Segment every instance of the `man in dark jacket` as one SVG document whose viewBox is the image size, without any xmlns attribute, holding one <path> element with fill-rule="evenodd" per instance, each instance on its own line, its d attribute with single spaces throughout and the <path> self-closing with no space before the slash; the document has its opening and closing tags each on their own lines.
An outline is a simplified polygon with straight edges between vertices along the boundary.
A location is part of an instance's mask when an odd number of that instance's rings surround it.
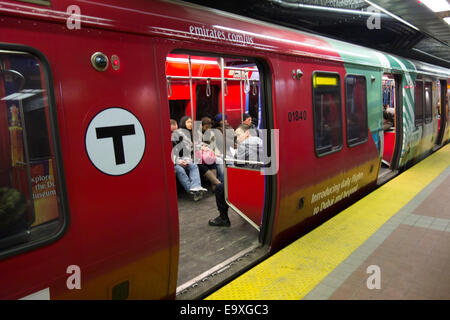
<svg viewBox="0 0 450 320">
<path fill-rule="evenodd" d="M 262 165 L 254 162 L 261 162 L 262 142 L 260 138 L 250 135 L 250 127 L 246 124 L 241 124 L 236 130 L 237 142 L 238 146 L 235 155 L 236 163 L 235 161 L 236 166 L 245 167 L 255 169 L 259 169 Z M 230 227 L 230 221 L 228 215 L 228 205 L 225 200 L 225 189 L 224 183 L 221 183 L 216 186 L 215 194 L 217 207 L 219 211 L 219 216 L 213 219 L 209 220 L 209 226 L 219 226 Z"/>
</svg>

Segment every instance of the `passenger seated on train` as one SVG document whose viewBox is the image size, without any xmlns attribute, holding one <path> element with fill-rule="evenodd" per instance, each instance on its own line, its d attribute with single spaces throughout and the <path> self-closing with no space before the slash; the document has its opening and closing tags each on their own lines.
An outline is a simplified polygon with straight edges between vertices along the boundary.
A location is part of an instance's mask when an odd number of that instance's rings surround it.
<svg viewBox="0 0 450 320">
<path fill-rule="evenodd" d="M 244 113 L 243 116 L 243 120 L 242 124 L 245 124 L 249 126 L 251 131 L 251 134 L 254 136 L 260 137 L 261 135 L 260 131 L 259 130 L 255 125 L 253 119 L 248 113 Z"/>
<path fill-rule="evenodd" d="M 201 185 L 199 170 L 197 164 L 193 163 L 190 154 L 186 155 L 183 153 L 190 148 L 189 146 L 190 138 L 186 136 L 184 132 L 178 129 L 177 122 L 171 118 L 170 122 L 172 137 L 172 145 L 175 152 L 172 152 L 172 159 L 174 163 L 175 173 L 178 180 L 185 190 L 190 194 L 194 201 L 197 201 L 203 198 L 203 193 L 208 190 L 204 188 Z"/>
<path fill-rule="evenodd" d="M 214 119 L 215 120 L 213 124 L 212 125 L 213 128 L 217 128 L 220 130 L 222 130 L 223 118 L 221 113 L 220 113 L 216 115 Z M 225 129 L 228 129 L 233 128 L 229 124 L 227 120 L 227 115 L 225 115 Z"/>
<path fill-rule="evenodd" d="M 391 127 L 395 126 L 395 109 L 390 107 L 387 103 L 383 107 L 383 130 L 386 131 L 390 130 Z"/>
<path fill-rule="evenodd" d="M 227 119 L 227 115 L 225 115 L 225 129 L 227 134 L 226 137 L 226 152 L 227 157 L 231 157 L 234 155 L 230 153 L 230 148 L 235 150 L 235 141 L 234 130 L 232 126 L 228 123 Z M 220 155 L 215 154 L 220 158 L 222 157 L 223 145 L 223 130 L 222 125 L 223 123 L 222 118 L 222 114 L 220 113 L 215 116 L 213 124 L 213 129 L 215 129 L 219 130 L 222 135 L 220 139 L 216 139 L 217 147 L 219 151 L 220 149 Z M 230 132 L 233 134 L 228 134 Z"/>
<path fill-rule="evenodd" d="M 206 162 L 209 163 L 215 162 L 216 166 L 217 174 L 217 178 L 220 182 L 224 182 L 223 175 L 223 170 L 222 153 L 217 144 L 217 138 L 222 139 L 220 134 L 218 138 L 214 132 L 219 133 L 215 130 L 211 130 L 212 122 L 211 118 L 206 116 L 201 119 L 202 123 L 202 135 L 203 133 L 202 141 L 205 146 L 207 146 L 206 153 L 211 155 L 207 156 Z M 212 186 L 215 188 L 215 185 Z"/>
<path fill-rule="evenodd" d="M 202 126 L 202 131 L 203 133 L 212 128 L 212 119 L 209 117 L 207 116 L 205 116 L 201 118 Z"/>
<path fill-rule="evenodd" d="M 262 152 L 263 144 L 261 138 L 251 135 L 251 131 L 250 127 L 246 124 L 242 124 L 236 129 L 237 147 L 235 157 L 237 160 L 254 161 L 261 162 L 262 158 Z M 251 164 L 240 161 L 236 161 L 235 164 L 237 166 L 243 166 L 254 169 L 259 169 L 262 165 L 254 163 Z"/>
<path fill-rule="evenodd" d="M 188 149 L 191 150 L 191 162 L 194 151 L 198 162 L 197 164 L 200 176 L 207 180 L 211 183 L 212 189 L 215 190 L 216 185 L 221 182 L 217 179 L 217 169 L 215 161 L 210 161 L 206 159 L 207 155 L 212 153 L 207 144 L 203 144 L 202 141 L 196 141 L 197 145 L 194 145 L 193 134 L 193 123 L 191 117 L 187 116 L 183 116 L 180 121 L 180 128 L 184 129 L 185 139 L 189 143 Z M 190 139 L 186 136 L 190 135 Z"/>
<path fill-rule="evenodd" d="M 243 119 L 242 124 L 245 124 L 249 126 L 251 130 L 252 129 L 256 129 L 256 127 L 253 123 L 252 117 L 247 113 L 244 113 L 243 115 Z"/>
<path fill-rule="evenodd" d="M 262 166 L 259 164 L 253 163 L 251 164 L 243 162 L 242 160 L 261 162 L 262 149 L 263 145 L 262 141 L 259 137 L 251 136 L 250 133 L 250 128 L 247 124 L 242 124 L 236 129 L 237 143 L 237 149 L 235 153 L 235 159 L 242 161 L 236 161 L 236 166 L 246 167 L 248 168 L 257 169 Z M 228 215 L 228 205 L 225 200 L 225 196 L 224 183 L 222 183 L 218 185 L 217 184 L 215 192 L 216 204 L 219 212 L 219 216 L 208 221 L 210 226 L 219 226 L 230 227 L 230 221 Z"/>
</svg>

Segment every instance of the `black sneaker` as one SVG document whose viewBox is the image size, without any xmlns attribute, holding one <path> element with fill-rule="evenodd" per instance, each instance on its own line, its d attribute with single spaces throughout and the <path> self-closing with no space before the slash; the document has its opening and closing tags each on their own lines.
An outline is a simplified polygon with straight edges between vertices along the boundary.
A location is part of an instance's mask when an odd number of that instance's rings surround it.
<svg viewBox="0 0 450 320">
<path fill-rule="evenodd" d="M 203 197 L 203 192 L 201 191 L 190 191 L 189 193 L 193 201 L 194 200 L 196 202 L 202 199 Z"/>
<path fill-rule="evenodd" d="M 204 195 L 204 191 L 196 191 L 196 196 L 194 197 L 194 201 L 198 201 L 202 199 L 203 199 Z"/>
<path fill-rule="evenodd" d="M 225 219 L 219 216 L 214 219 L 209 220 L 209 225 L 211 226 L 226 227 L 230 227 L 230 221 L 229 219 Z"/>
</svg>

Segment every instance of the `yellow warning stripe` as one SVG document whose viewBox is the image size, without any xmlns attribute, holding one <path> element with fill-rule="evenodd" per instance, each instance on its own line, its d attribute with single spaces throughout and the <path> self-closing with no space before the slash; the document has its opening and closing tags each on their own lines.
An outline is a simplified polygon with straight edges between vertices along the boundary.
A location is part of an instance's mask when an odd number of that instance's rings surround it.
<svg viewBox="0 0 450 320">
<path fill-rule="evenodd" d="M 211 295 L 206 300 L 214 300 L 301 299 L 306 295 L 355 250 L 360 246 L 388 220 L 412 199 L 450 165 L 450 144 L 438 151 L 373 192 L 336 216 L 269 258 Z"/>
</svg>

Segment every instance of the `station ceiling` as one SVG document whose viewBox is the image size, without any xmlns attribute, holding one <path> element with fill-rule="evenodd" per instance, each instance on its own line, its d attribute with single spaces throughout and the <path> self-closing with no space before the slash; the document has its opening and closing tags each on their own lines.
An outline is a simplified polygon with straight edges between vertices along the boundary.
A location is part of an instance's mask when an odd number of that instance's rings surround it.
<svg viewBox="0 0 450 320">
<path fill-rule="evenodd" d="M 368 47 L 450 68 L 450 25 L 444 21 L 444 17 L 450 17 L 450 11 L 434 12 L 427 7 L 419 0 L 279 0 L 231 0 L 223 1 L 201 0 L 186 0 L 189 2 L 269 22 L 319 34 Z"/>
</svg>

